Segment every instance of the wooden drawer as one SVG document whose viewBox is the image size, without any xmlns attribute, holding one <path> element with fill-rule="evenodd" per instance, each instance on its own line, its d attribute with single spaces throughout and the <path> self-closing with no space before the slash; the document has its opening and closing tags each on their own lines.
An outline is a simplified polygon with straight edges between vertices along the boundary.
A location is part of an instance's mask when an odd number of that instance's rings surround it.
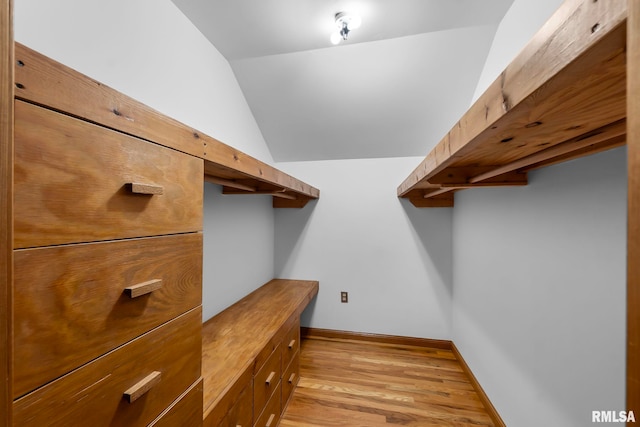
<svg viewBox="0 0 640 427">
<path fill-rule="evenodd" d="M 244 372 L 238 373 L 230 383 L 220 384 L 221 380 L 219 376 L 207 376 L 207 350 L 205 332 L 205 327 L 203 324 L 203 374 L 204 382 L 203 407 L 204 427 L 218 427 L 238 402 L 247 399 L 249 405 L 248 410 L 248 414 L 253 420 L 253 376 L 248 366 Z M 218 386 L 217 390 L 212 392 L 213 386 Z"/>
<path fill-rule="evenodd" d="M 251 385 L 247 385 L 232 408 L 219 425 L 219 427 L 251 427 L 253 423 L 253 394 Z"/>
<path fill-rule="evenodd" d="M 300 378 L 299 373 L 300 373 L 299 364 L 299 352 L 297 352 L 292 358 L 290 365 L 286 369 L 282 377 L 282 410 L 283 412 L 295 388 L 298 383 Z"/>
<path fill-rule="evenodd" d="M 292 359 L 299 349 L 300 345 L 300 326 L 299 319 L 297 319 L 294 324 L 292 328 L 287 332 L 283 340 L 281 348 L 282 348 L 282 372 L 290 365 Z"/>
<path fill-rule="evenodd" d="M 111 130 L 16 100 L 15 107 L 14 238 L 14 248 L 21 248 L 188 232 L 202 230 L 203 160 Z M 133 187 L 132 182 L 150 186 L 141 188 Z M 141 194 L 137 191 L 153 193 L 161 190 L 163 194 Z"/>
<path fill-rule="evenodd" d="M 202 311 L 199 307 L 181 316 L 63 377 L 15 401 L 13 414 L 15 425 L 23 427 L 60 426 L 125 426 L 129 427 L 146 426 L 158 416 L 200 377 L 201 365 L 201 345 Z M 134 400 L 140 389 L 144 390 L 143 381 L 155 373 L 161 373 L 155 379 L 151 388 Z M 127 390 L 133 394 L 131 404 L 124 394 Z"/>
<path fill-rule="evenodd" d="M 149 427 L 197 427 L 202 426 L 202 420 L 203 402 L 202 398 L 203 388 L 203 383 L 201 379 L 196 383 L 182 396 L 156 420 Z"/>
<path fill-rule="evenodd" d="M 21 396 L 169 320 L 201 304 L 202 282 L 202 233 L 191 234 L 21 250 L 14 251 L 15 269 L 14 284 L 14 398 Z M 153 280 L 162 282 L 147 283 L 152 287 L 162 286 L 149 293 L 134 297 L 136 289 L 129 295 L 124 288 Z"/>
<path fill-rule="evenodd" d="M 254 377 L 253 396 L 254 413 L 259 414 L 261 413 L 265 405 L 279 384 L 281 376 L 281 358 L 280 347 L 276 347 L 270 356 L 262 367 Z"/>
<path fill-rule="evenodd" d="M 275 391 L 266 405 L 263 411 L 256 421 L 254 425 L 256 427 L 276 427 L 280 421 L 281 413 L 281 397 L 280 382 L 278 384 Z"/>
</svg>

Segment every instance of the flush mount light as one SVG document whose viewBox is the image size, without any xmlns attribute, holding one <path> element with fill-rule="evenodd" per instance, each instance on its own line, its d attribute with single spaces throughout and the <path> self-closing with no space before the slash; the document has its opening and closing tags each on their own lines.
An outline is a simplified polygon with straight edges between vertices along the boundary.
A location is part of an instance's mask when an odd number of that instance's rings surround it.
<svg viewBox="0 0 640 427">
<path fill-rule="evenodd" d="M 332 33 L 330 38 L 331 42 L 335 45 L 339 44 L 341 40 L 347 40 L 348 35 L 351 31 L 360 27 L 362 22 L 360 17 L 356 15 L 344 12 L 340 12 L 335 15 L 336 32 Z"/>
</svg>

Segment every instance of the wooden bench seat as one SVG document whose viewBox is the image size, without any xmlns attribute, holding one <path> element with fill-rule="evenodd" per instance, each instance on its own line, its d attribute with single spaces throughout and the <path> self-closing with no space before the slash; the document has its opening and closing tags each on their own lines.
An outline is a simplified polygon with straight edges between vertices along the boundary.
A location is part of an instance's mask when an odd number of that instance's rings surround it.
<svg viewBox="0 0 640 427">
<path fill-rule="evenodd" d="M 281 392 L 270 391 L 264 396 L 260 395 L 264 380 L 254 388 L 253 383 L 254 375 L 258 376 L 263 366 L 277 366 L 278 377 L 271 380 L 280 391 L 280 379 L 288 370 L 287 366 L 293 366 L 292 356 L 288 361 L 284 351 L 295 351 L 299 345 L 299 319 L 302 312 L 318 291 L 318 281 L 310 281 L 274 279 L 264 285 L 209 320 L 203 324 L 203 352 L 202 375 L 204 380 L 203 415 L 205 427 L 223 425 L 242 425 L 248 427 L 259 421 L 264 405 L 286 407 L 286 395 L 279 406 L 271 401 L 282 397 Z M 297 337 L 297 345 L 291 337 L 292 331 Z M 291 382 L 293 387 L 297 381 L 289 381 L 287 377 L 282 382 Z M 274 361 L 279 357 L 282 351 L 282 363 Z M 241 417 L 236 420 L 227 420 L 231 417 Z M 246 425 L 240 423 L 241 418 Z"/>
</svg>

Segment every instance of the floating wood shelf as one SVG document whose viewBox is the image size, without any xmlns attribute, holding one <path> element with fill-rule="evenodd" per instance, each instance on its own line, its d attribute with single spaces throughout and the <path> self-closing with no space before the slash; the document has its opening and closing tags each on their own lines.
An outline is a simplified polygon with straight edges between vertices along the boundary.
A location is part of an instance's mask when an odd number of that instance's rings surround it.
<svg viewBox="0 0 640 427">
<path fill-rule="evenodd" d="M 211 137 L 170 118 L 131 98 L 45 56 L 19 43 L 15 43 L 15 97 L 38 105 L 42 105 L 81 119 L 85 120 L 196 156 L 204 160 L 205 180 L 222 185 L 224 194 L 273 194 L 273 207 L 303 207 L 309 200 L 319 198 L 319 190 Z"/>
<path fill-rule="evenodd" d="M 627 0 L 567 0 L 530 42 L 398 188 L 398 197 L 408 198 L 416 207 L 453 207 L 454 192 L 473 187 L 527 185 L 527 171 L 624 145 L 626 141 L 626 40 Z"/>
</svg>

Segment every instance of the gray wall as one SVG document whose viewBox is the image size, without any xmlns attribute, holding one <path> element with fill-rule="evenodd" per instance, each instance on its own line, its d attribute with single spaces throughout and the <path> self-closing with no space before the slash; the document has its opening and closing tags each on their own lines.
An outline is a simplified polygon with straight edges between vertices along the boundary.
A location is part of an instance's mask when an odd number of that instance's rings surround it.
<svg viewBox="0 0 640 427">
<path fill-rule="evenodd" d="M 530 185 L 522 188 L 473 189 L 457 193 L 453 217 L 454 300 L 453 307 L 453 339 L 507 425 L 520 427 L 547 426 L 567 427 L 591 425 L 591 410 L 624 410 L 625 369 L 626 167 L 626 149 L 621 148 L 530 173 Z M 495 78 L 560 4 L 559 0 L 540 1 L 516 0 L 500 26 L 477 90 L 476 97 Z"/>
<path fill-rule="evenodd" d="M 626 151 L 621 148 L 531 173 L 529 186 L 517 189 L 479 189 L 458 193 L 453 217 L 454 279 L 453 339 L 490 398 L 509 426 L 583 426 L 591 422 L 591 410 L 624 410 L 626 321 L 625 299 L 626 223 Z"/>
<path fill-rule="evenodd" d="M 276 210 L 275 215 L 275 274 L 286 277 L 319 279 L 321 284 L 317 299 L 302 319 L 303 324 L 311 327 L 386 334 L 449 339 L 451 331 L 452 268 L 451 253 L 451 209 L 416 209 L 407 201 L 396 198 L 396 187 L 422 159 L 416 158 L 396 158 L 278 163 L 279 167 L 321 189 L 321 198 L 301 210 Z M 349 304 L 340 304 L 340 291 L 349 291 Z"/>
</svg>

